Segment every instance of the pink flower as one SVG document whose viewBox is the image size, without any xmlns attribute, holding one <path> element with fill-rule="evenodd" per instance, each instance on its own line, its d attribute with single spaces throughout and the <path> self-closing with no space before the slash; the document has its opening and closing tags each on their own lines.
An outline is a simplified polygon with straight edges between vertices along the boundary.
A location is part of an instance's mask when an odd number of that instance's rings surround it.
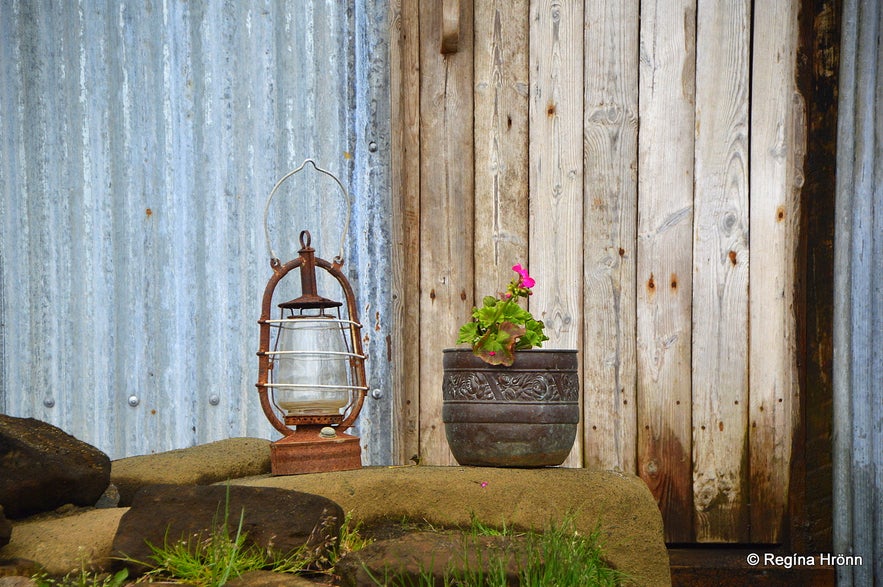
<svg viewBox="0 0 883 587">
<path fill-rule="evenodd" d="M 521 279 L 519 285 L 522 287 L 529 289 L 535 286 L 535 280 L 529 276 L 528 271 L 521 266 L 521 264 L 515 264 L 511 269 L 515 271 L 520 275 Z"/>
</svg>

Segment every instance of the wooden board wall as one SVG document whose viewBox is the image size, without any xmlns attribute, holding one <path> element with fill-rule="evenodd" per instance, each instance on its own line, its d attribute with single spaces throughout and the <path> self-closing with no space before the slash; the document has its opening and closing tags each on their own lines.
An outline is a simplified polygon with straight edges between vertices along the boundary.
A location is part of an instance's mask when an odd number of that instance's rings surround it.
<svg viewBox="0 0 883 587">
<path fill-rule="evenodd" d="M 393 89 L 400 152 L 393 155 L 401 215 L 395 243 L 399 248 L 394 290 L 401 301 L 400 393 L 403 418 L 401 461 L 416 455 L 426 464 L 453 464 L 440 421 L 441 348 L 453 346 L 456 331 L 477 299 L 505 287 L 513 263 L 526 262 L 538 283 L 529 308 L 547 323 L 550 348 L 579 348 L 583 375 L 583 430 L 566 465 L 613 468 L 641 475 L 660 503 L 669 542 L 775 542 L 780 539 L 789 486 L 788 471 L 799 396 L 796 372 L 794 298 L 803 117 L 795 84 L 797 0 L 756 8 L 747 0 L 680 0 L 657 12 L 653 3 L 630 0 L 590 3 L 543 0 L 461 0 L 456 52 L 441 53 L 442 2 L 394 5 L 393 63 L 401 67 Z"/>
<path fill-rule="evenodd" d="M 636 264 L 638 99 L 638 3 L 628 0 L 612 2 L 586 4 L 584 49 L 586 71 L 594 73 L 585 76 L 584 149 L 585 170 L 584 175 L 584 336 L 583 361 L 584 414 L 588 414 L 584 423 L 584 461 L 594 466 L 637 471 L 636 336 Z"/>
<path fill-rule="evenodd" d="M 803 99 L 796 87 L 797 4 L 792 2 L 756 5 L 753 74 L 750 224 L 752 233 L 750 276 L 750 373 L 749 440 L 752 541 L 777 542 L 780 529 L 769 521 L 781 519 L 785 512 L 789 483 L 789 468 L 796 417 L 798 413 L 797 338 L 795 323 L 796 258 L 795 253 L 800 212 L 799 203 L 806 138 L 806 124 Z M 770 56 L 758 60 L 757 55 Z"/>
<path fill-rule="evenodd" d="M 442 378 L 440 349 L 456 340 L 459 327 L 470 315 L 473 304 L 473 216 L 474 204 L 473 140 L 472 13 L 470 3 L 461 3 L 458 52 L 441 54 L 441 2 L 422 3 L 419 17 L 420 51 L 420 160 L 419 217 L 420 227 L 419 340 L 420 348 L 419 385 L 419 454 L 430 464 L 455 464 L 445 438 L 441 415 L 440 393 Z"/>
<path fill-rule="evenodd" d="M 530 2 L 530 114 L 529 153 L 530 185 L 529 262 L 531 274 L 539 283 L 529 303 L 530 312 L 545 323 L 545 331 L 550 340 L 544 346 L 551 348 L 582 348 L 583 298 L 582 268 L 583 208 L 582 108 L 583 85 L 583 12 L 581 3 L 541 0 Z M 576 442 L 565 466 L 579 466 L 582 462 L 582 444 Z"/>
<path fill-rule="evenodd" d="M 708 342 L 694 345 L 692 357 L 693 435 L 693 490 L 695 515 L 694 527 L 697 540 L 722 539 L 741 543 L 749 541 L 748 461 L 743 450 L 733 450 L 747 445 L 748 378 L 749 156 L 750 27 L 751 3 L 747 0 L 725 3 L 699 2 L 697 17 L 696 125 L 693 248 L 693 340 Z"/>
<path fill-rule="evenodd" d="M 691 441 L 691 326 L 692 242 L 695 73 L 695 0 L 680 0 L 674 5 L 641 4 L 640 29 L 638 184 L 637 272 L 638 472 L 656 496 L 667 519 L 667 540 L 680 542 L 692 540 Z"/>
</svg>

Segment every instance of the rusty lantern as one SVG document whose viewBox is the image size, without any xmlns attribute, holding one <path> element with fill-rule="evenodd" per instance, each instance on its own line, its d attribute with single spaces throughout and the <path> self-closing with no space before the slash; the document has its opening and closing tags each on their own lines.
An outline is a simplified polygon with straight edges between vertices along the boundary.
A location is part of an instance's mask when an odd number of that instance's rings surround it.
<svg viewBox="0 0 883 587">
<path fill-rule="evenodd" d="M 259 373 L 257 386 L 263 411 L 275 429 L 283 434 L 283 438 L 271 443 L 271 468 L 274 476 L 361 468 L 360 439 L 345 432 L 355 421 L 363 404 L 367 389 L 359 320 L 352 286 L 341 271 L 346 228 L 342 234 L 340 254 L 331 262 L 316 257 L 308 230 L 301 231 L 299 257 L 282 264 L 271 248 L 267 219 L 271 200 L 283 182 L 310 164 L 317 172 L 330 176 L 342 191 L 347 204 L 346 227 L 349 221 L 349 197 L 338 178 L 308 159 L 301 166 L 285 175 L 276 183 L 267 200 L 264 218 L 272 274 L 264 291 L 260 321 Z M 293 270 L 300 270 L 301 296 L 278 304 L 279 316 L 273 317 L 273 298 L 277 285 Z M 320 296 L 317 291 L 316 268 L 328 272 L 340 286 L 346 303 Z"/>
</svg>

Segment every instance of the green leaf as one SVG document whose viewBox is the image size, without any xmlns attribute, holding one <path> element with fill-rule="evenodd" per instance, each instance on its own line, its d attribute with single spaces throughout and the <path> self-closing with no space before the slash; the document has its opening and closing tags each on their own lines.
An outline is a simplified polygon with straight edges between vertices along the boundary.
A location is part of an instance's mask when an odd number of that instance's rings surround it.
<svg viewBox="0 0 883 587">
<path fill-rule="evenodd" d="M 520 338 L 516 347 L 517 350 L 525 350 L 534 347 L 541 347 L 543 341 L 548 340 L 548 338 L 543 331 L 544 326 L 542 322 L 531 319 L 529 319 L 525 326 L 525 334 Z"/>
<path fill-rule="evenodd" d="M 525 315 L 529 316 L 529 313 L 528 313 L 515 303 L 509 303 L 504 306 L 501 318 L 502 320 L 510 322 L 514 324 L 523 324 L 526 319 Z"/>
<path fill-rule="evenodd" d="M 473 350 L 474 354 L 486 362 L 493 365 L 511 365 L 514 361 L 514 353 L 518 339 L 524 334 L 524 327 L 504 321 L 498 328 L 489 330 L 476 344 Z"/>
<path fill-rule="evenodd" d="M 531 313 L 518 304 L 518 296 L 526 295 L 527 290 L 516 287 L 517 283 L 513 282 L 510 293 L 517 296 L 502 299 L 491 296 L 483 297 L 482 306 L 473 308 L 471 321 L 463 325 L 459 330 L 457 342 L 471 344 L 475 354 L 490 364 L 512 365 L 515 350 L 525 350 L 537 346 L 542 346 L 542 342 L 549 339 L 543 332 L 544 324 L 534 319 Z"/>
<path fill-rule="evenodd" d="M 457 344 L 463 343 L 474 344 L 479 337 L 478 328 L 478 324 L 475 322 L 466 322 L 460 329 Z"/>
<path fill-rule="evenodd" d="M 496 322 L 499 314 L 498 310 L 496 306 L 484 306 L 476 311 L 474 315 L 475 319 L 485 328 L 488 328 Z"/>
</svg>

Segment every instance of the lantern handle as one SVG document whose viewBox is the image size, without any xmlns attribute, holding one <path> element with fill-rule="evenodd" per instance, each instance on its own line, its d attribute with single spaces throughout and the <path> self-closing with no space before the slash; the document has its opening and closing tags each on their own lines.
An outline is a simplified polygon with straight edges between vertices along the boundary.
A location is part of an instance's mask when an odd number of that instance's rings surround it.
<svg viewBox="0 0 883 587">
<path fill-rule="evenodd" d="M 313 159 L 308 158 L 297 168 L 287 173 L 278 180 L 268 196 L 264 211 L 264 226 L 267 248 L 270 254 L 271 262 L 274 266 L 279 264 L 279 260 L 271 246 L 271 242 L 268 222 L 269 210 L 272 199 L 279 188 L 286 180 L 303 170 L 307 164 L 311 164 L 314 169 L 318 172 L 328 176 L 334 180 L 340 189 L 346 202 L 346 215 L 343 229 L 340 240 L 340 247 L 338 255 L 334 258 L 334 262 L 343 265 L 343 256 L 344 246 L 350 221 L 350 209 L 352 205 L 352 200 L 339 178 L 331 172 L 318 166 Z"/>
</svg>

